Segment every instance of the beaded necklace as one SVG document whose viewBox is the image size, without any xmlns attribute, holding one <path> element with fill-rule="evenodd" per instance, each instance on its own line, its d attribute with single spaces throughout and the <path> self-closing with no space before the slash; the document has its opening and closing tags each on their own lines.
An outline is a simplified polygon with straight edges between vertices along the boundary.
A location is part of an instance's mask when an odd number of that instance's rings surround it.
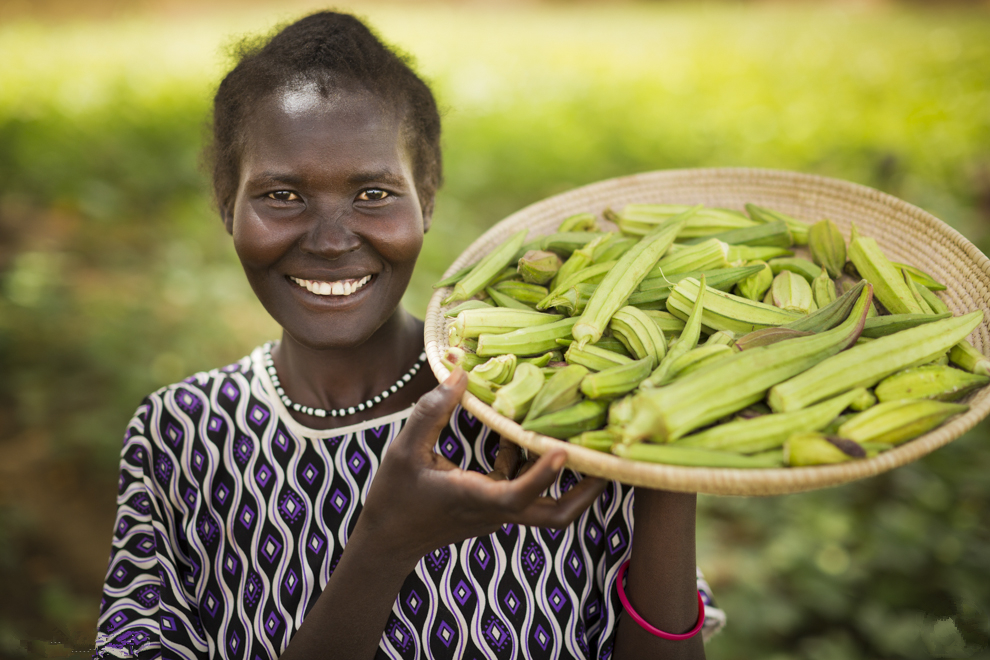
<svg viewBox="0 0 990 660">
<path fill-rule="evenodd" d="M 285 405 L 292 410 L 315 417 L 341 417 L 367 410 L 395 393 L 413 378 L 428 358 L 425 352 L 421 353 L 416 363 L 394 384 L 381 393 L 356 406 L 329 410 L 304 406 L 289 399 L 285 393 L 279 380 L 271 353 L 273 342 L 269 342 L 264 345 L 264 358 L 266 367 L 277 393 Z"/>
</svg>

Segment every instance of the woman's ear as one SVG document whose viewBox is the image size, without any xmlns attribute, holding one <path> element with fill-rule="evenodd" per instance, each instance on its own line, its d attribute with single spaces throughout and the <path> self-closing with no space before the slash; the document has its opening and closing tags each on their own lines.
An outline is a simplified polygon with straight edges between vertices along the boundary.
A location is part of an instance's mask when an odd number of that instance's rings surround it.
<svg viewBox="0 0 990 660">
<path fill-rule="evenodd" d="M 431 200 L 424 205 L 422 210 L 423 220 L 424 234 L 429 231 L 432 223 L 432 218 L 434 207 L 434 200 Z"/>
<path fill-rule="evenodd" d="M 220 213 L 222 221 L 228 234 L 233 235 L 233 209 L 231 205 L 227 204 L 220 205 Z"/>
</svg>

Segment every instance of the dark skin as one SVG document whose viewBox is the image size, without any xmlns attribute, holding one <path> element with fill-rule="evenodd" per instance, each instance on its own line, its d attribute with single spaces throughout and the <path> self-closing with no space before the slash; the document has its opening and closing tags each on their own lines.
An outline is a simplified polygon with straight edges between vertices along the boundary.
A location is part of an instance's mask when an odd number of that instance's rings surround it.
<svg viewBox="0 0 990 660">
<path fill-rule="evenodd" d="M 417 192 L 399 117 L 376 97 L 352 88 L 326 100 L 306 86 L 285 90 L 260 101 L 246 123 L 238 192 L 232 206 L 223 210 L 224 220 L 254 291 L 285 332 L 273 355 L 284 389 L 293 402 L 329 409 L 355 405 L 385 390 L 415 362 L 423 346 L 423 325 L 399 305 L 430 223 Z M 342 418 L 320 418 L 292 412 L 298 422 L 311 428 L 335 428 L 416 406 L 406 425 L 385 454 L 355 528 L 324 591 L 281 657 L 286 658 L 374 658 L 389 613 L 403 582 L 423 556 L 439 547 L 492 533 L 504 523 L 565 528 L 596 500 L 606 483 L 588 477 L 557 500 L 540 496 L 556 479 L 566 457 L 556 450 L 524 465 L 518 447 L 503 440 L 493 471 L 487 475 L 462 470 L 433 451 L 437 437 L 465 392 L 466 375 L 458 369 L 439 387 L 427 368 L 422 370 L 409 384 L 371 410 Z M 697 618 L 694 578 L 694 497 L 640 490 L 628 597 L 653 624 L 676 633 L 691 628 Z M 665 643 L 622 621 L 615 658 L 704 657 L 701 641 Z M 330 293 L 333 281 L 347 287 L 346 292 Z M 660 555 L 676 561 L 651 561 Z"/>
</svg>

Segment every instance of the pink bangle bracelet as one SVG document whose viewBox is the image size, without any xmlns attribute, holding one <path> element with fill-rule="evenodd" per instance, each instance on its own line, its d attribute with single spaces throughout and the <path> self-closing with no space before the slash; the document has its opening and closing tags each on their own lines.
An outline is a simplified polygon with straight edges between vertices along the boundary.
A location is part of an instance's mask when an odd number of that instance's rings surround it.
<svg viewBox="0 0 990 660">
<path fill-rule="evenodd" d="M 630 562 L 629 559 L 620 566 L 617 581 L 617 589 L 620 600 L 626 612 L 638 625 L 651 634 L 664 639 L 677 641 L 689 639 L 697 634 L 702 628 L 705 618 L 705 606 L 700 591 L 698 593 L 698 605 L 699 613 L 696 626 L 691 630 L 682 634 L 671 634 L 654 627 L 649 623 L 633 609 L 625 593 L 623 581 Z"/>
</svg>

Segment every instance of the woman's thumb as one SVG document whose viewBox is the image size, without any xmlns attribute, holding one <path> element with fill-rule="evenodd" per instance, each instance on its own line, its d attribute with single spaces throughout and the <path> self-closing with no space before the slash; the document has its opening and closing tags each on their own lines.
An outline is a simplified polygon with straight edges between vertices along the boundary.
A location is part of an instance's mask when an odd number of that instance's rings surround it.
<svg viewBox="0 0 990 660">
<path fill-rule="evenodd" d="M 409 418 L 404 431 L 410 443 L 432 448 L 443 428 L 448 422 L 452 413 L 464 394 L 467 383 L 467 373 L 461 368 L 457 366 L 443 383 L 419 399 Z"/>
</svg>

